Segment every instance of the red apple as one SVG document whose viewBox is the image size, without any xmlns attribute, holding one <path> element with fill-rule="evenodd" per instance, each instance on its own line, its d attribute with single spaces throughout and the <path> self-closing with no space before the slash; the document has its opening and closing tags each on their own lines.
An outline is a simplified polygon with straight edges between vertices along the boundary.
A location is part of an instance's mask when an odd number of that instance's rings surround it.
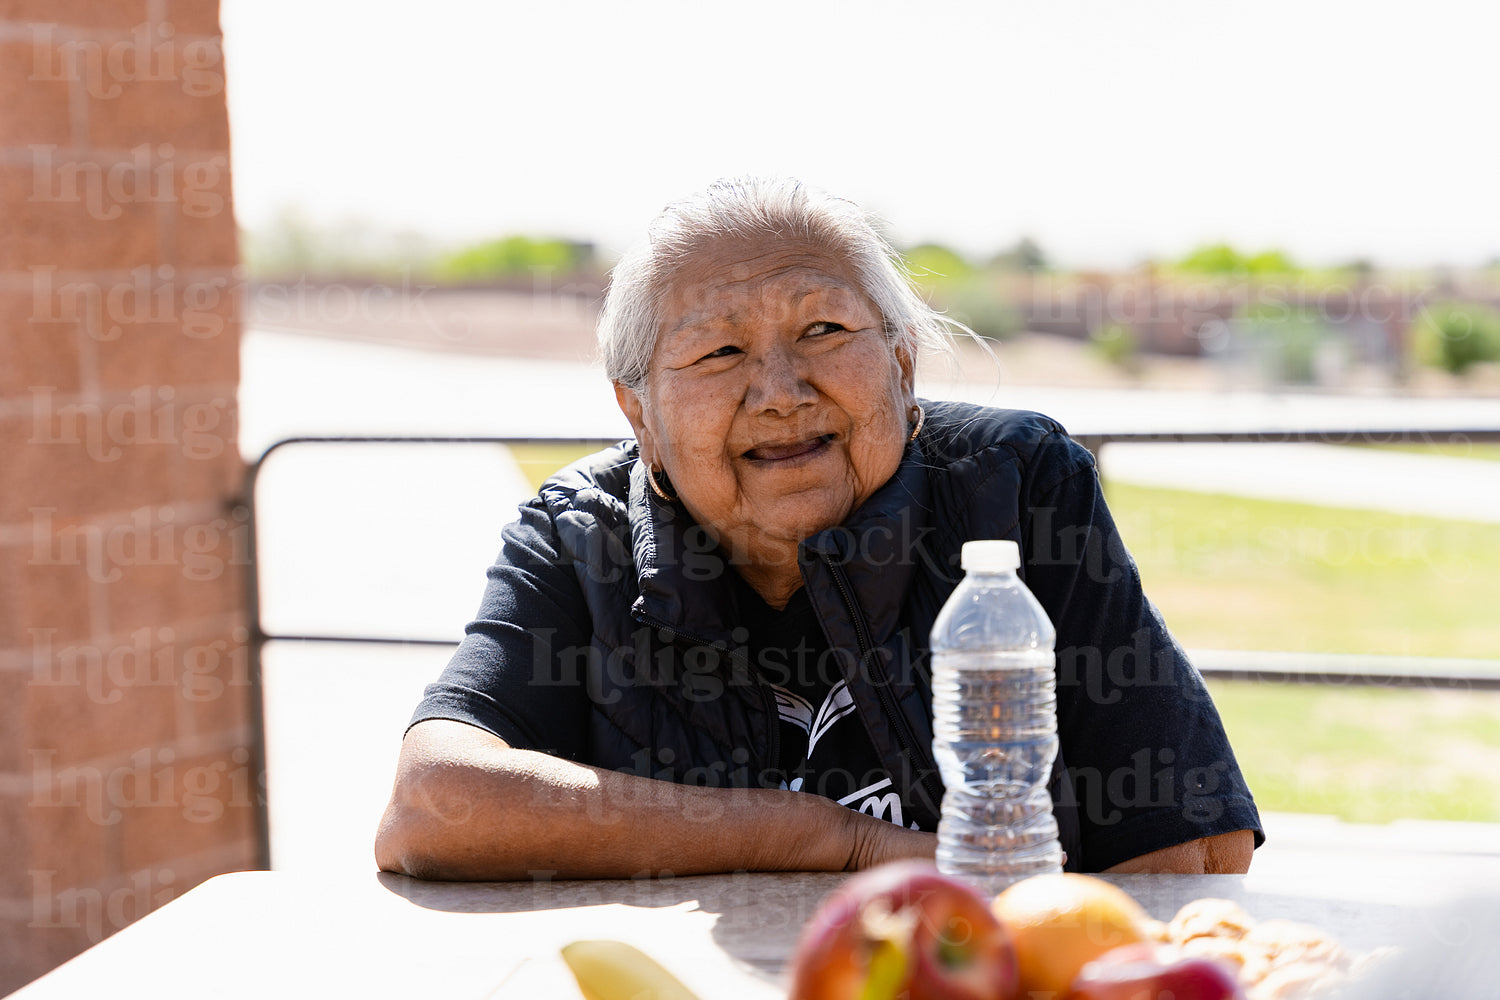
<svg viewBox="0 0 1500 1000">
<path fill-rule="evenodd" d="M 790 1000 L 884 1000 L 901 997 L 911 1000 L 1015 1000 L 1018 991 L 1016 957 L 1009 933 L 993 915 L 983 898 L 967 885 L 944 876 L 929 862 L 907 861 L 885 865 L 857 875 L 824 901 L 805 927 L 793 958 Z"/>
<path fill-rule="evenodd" d="M 1232 969 L 1223 962 L 1209 957 L 1188 955 L 1173 946 L 1147 943 L 1128 945 L 1113 949 L 1083 967 L 1072 984 L 1068 1000 L 1245 1000 L 1245 996 Z"/>
</svg>

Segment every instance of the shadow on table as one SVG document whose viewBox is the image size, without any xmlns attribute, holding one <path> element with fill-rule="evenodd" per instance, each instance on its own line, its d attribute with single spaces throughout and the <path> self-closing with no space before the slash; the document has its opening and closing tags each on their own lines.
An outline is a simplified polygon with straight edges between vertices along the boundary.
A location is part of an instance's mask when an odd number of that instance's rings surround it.
<svg viewBox="0 0 1500 1000">
<path fill-rule="evenodd" d="M 377 877 L 382 886 L 418 906 L 451 912 L 508 913 L 564 909 L 612 904 L 662 909 L 691 903 L 696 910 L 718 916 L 711 931 L 716 944 L 740 964 L 766 980 L 776 982 L 802 928 L 824 897 L 850 876 L 838 873 L 784 873 L 773 876 L 747 873 L 707 876 L 576 881 L 538 879 L 528 882 L 475 884 L 458 899 L 444 885 L 381 872 Z"/>
</svg>

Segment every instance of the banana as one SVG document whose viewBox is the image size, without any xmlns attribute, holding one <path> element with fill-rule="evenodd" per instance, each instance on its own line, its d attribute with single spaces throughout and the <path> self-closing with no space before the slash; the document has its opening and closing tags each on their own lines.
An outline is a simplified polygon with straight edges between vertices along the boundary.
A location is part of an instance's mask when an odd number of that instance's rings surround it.
<svg viewBox="0 0 1500 1000">
<path fill-rule="evenodd" d="M 562 955 L 577 981 L 585 1000 L 699 1000 L 696 996 L 662 966 L 637 948 L 623 942 L 611 940 L 587 940 L 570 943 L 561 949 Z"/>
</svg>

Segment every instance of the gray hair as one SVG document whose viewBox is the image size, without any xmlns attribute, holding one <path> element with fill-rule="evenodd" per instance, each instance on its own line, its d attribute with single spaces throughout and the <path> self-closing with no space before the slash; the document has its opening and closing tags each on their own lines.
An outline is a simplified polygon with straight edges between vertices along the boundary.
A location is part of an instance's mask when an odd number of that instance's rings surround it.
<svg viewBox="0 0 1500 1000">
<path fill-rule="evenodd" d="M 834 253 L 849 263 L 863 290 L 882 314 L 885 334 L 892 350 L 905 349 L 914 361 L 926 349 L 952 355 L 952 333 L 971 333 L 961 324 L 934 311 L 915 289 L 905 261 L 879 232 L 870 217 L 854 203 L 805 186 L 796 180 L 747 177 L 719 180 L 702 193 L 668 206 L 649 228 L 647 240 L 627 252 L 612 270 L 609 287 L 597 326 L 598 351 L 607 377 L 641 394 L 662 323 L 661 302 L 679 265 L 715 238 L 765 235 L 803 240 Z"/>
</svg>

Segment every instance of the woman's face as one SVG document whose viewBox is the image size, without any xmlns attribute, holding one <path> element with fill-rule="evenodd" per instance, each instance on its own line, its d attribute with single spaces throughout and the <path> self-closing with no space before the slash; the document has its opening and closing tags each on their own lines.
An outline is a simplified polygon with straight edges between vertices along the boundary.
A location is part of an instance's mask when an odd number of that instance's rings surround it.
<svg viewBox="0 0 1500 1000">
<path fill-rule="evenodd" d="M 883 332 L 882 316 L 842 260 L 809 244 L 770 238 L 724 238 L 696 253 L 678 272 L 664 300 L 663 321 L 642 398 L 617 385 L 619 403 L 634 426 L 644 461 L 666 472 L 685 507 L 741 563 L 795 568 L 796 542 L 840 522 L 894 474 L 903 453 L 913 404 L 911 359 L 892 350 Z"/>
</svg>

